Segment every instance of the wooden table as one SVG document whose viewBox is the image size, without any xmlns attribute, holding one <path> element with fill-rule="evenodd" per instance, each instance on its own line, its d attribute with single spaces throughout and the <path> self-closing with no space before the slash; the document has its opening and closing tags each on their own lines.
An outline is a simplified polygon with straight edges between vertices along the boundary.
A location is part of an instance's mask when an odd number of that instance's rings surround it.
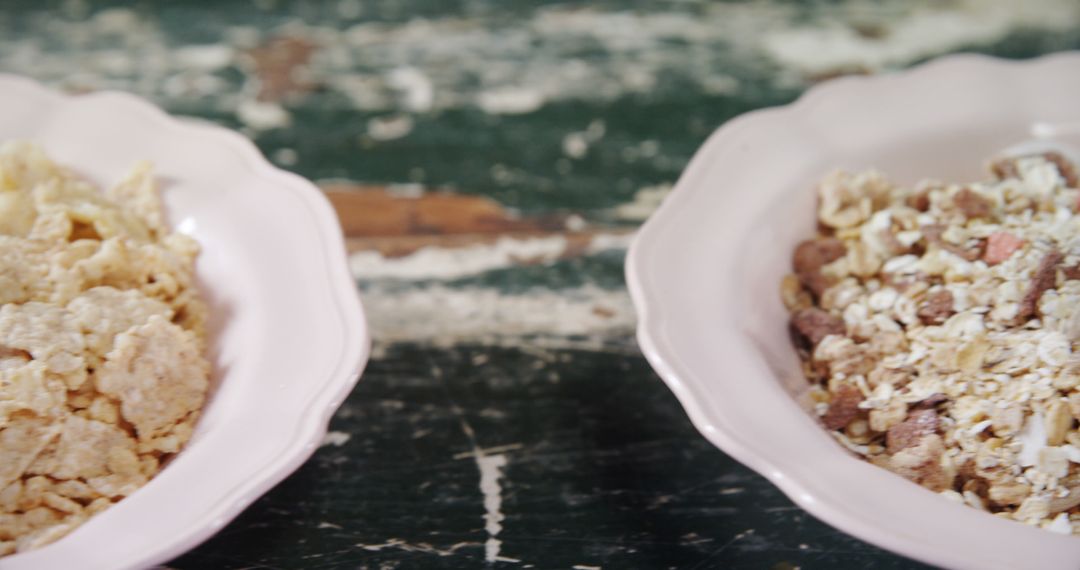
<svg viewBox="0 0 1080 570">
<path fill-rule="evenodd" d="M 1015 58 L 1080 47 L 1079 15 L 1066 3 L 1048 1 L 914 7 L 902 2 L 725 3 L 608 1 L 587 5 L 526 1 L 350 0 L 292 3 L 273 0 L 154 3 L 5 1 L 0 12 L 0 71 L 25 74 L 70 92 L 114 88 L 136 92 L 179 114 L 201 117 L 243 131 L 277 164 L 319 182 L 340 213 L 376 343 L 374 356 L 357 388 L 330 424 L 330 436 L 310 461 L 208 542 L 169 564 L 171 568 L 774 568 L 914 568 L 919 566 L 818 523 L 764 480 L 703 440 L 639 353 L 633 338 L 634 315 L 623 282 L 623 254 L 634 229 L 656 206 L 704 138 L 724 121 L 744 111 L 790 101 L 809 85 L 835 75 L 897 69 L 945 52 L 968 49 Z"/>
</svg>

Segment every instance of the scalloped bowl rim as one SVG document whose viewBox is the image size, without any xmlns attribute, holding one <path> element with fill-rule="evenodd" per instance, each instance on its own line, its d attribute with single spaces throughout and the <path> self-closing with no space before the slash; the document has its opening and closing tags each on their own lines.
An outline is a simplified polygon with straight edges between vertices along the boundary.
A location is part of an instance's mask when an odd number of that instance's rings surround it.
<svg viewBox="0 0 1080 570">
<path fill-rule="evenodd" d="M 74 95 L 62 94 L 22 76 L 0 73 L 0 91 L 21 90 L 26 97 L 39 98 L 54 113 L 74 105 L 92 102 L 118 106 L 130 113 L 128 119 L 148 128 L 147 138 L 178 136 L 197 136 L 205 142 L 239 156 L 244 174 L 265 186 L 276 188 L 301 201 L 304 211 L 296 214 L 298 223 L 308 239 L 318 244 L 320 264 L 326 272 L 313 278 L 336 309 L 332 316 L 340 344 L 335 349 L 338 356 L 329 373 L 306 394 L 308 399 L 281 420 L 292 422 L 290 438 L 277 442 L 277 452 L 258 469 L 248 473 L 226 492 L 213 498 L 197 524 L 176 530 L 175 538 L 142 551 L 119 550 L 115 559 L 91 561 L 102 567 L 141 568 L 168 561 L 209 538 L 261 496 L 301 466 L 315 451 L 326 434 L 331 417 L 355 386 L 370 356 L 371 340 L 359 294 L 348 268 L 340 224 L 328 200 L 320 190 L 304 178 L 276 167 L 267 161 L 251 141 L 238 133 L 202 120 L 172 116 L 146 100 L 124 92 L 104 91 Z M 61 545 L 67 545 L 112 510 L 140 498 L 137 492 L 113 508 L 92 519 L 61 540 L 39 549 L 0 559 L 0 568 L 33 568 L 70 567 L 71 559 L 54 555 Z M 130 164 L 145 157 L 131 156 Z M 154 484 L 160 476 L 150 481 L 144 489 Z"/>
<path fill-rule="evenodd" d="M 794 121 L 825 104 L 839 105 L 838 100 L 872 90 L 900 89 L 951 74 L 1012 74 L 1029 76 L 1059 68 L 1080 69 L 1080 52 L 1067 52 L 1021 61 L 1005 60 L 973 54 L 948 55 L 904 71 L 874 76 L 837 78 L 813 87 L 789 105 L 752 111 L 731 119 L 716 130 L 697 151 L 669 195 L 636 234 L 627 254 L 625 277 L 638 316 L 637 339 L 644 356 L 681 403 L 695 427 L 713 444 L 771 481 L 794 502 L 819 519 L 843 531 L 884 548 L 932 564 L 958 568 L 1005 568 L 1010 564 L 1007 549 L 1016 545 L 985 540 L 985 550 L 953 549 L 946 536 L 938 539 L 907 530 L 860 505 L 842 504 L 843 491 L 795 463 L 801 458 L 784 457 L 769 447 L 776 440 L 764 440 L 727 423 L 724 416 L 735 414 L 735 407 L 755 404 L 732 393 L 724 394 L 731 403 L 718 403 L 703 377 L 717 370 L 700 370 L 685 361 L 685 350 L 669 341 L 675 305 L 701 300 L 695 297 L 687 301 L 685 291 L 662 290 L 654 281 L 659 259 L 680 254 L 680 244 L 671 242 L 672 228 L 684 222 L 695 197 L 711 191 L 704 178 L 711 164 L 734 152 L 743 138 L 759 129 Z M 836 443 L 820 466 L 830 475 L 858 476 L 883 484 L 899 498 L 933 509 L 948 520 L 997 537 L 1006 536 L 1030 548 L 1012 558 L 1038 567 L 1073 568 L 1080 560 L 1080 538 L 1062 536 L 986 515 L 968 507 L 954 505 L 892 474 L 855 458 Z M 797 426 L 824 434 L 824 429 L 802 412 Z M 734 342 L 744 332 L 728 330 L 728 325 L 718 325 L 718 336 Z M 739 262 L 739 255 L 725 250 L 709 261 Z M 719 215 L 714 227 L 700 228 L 705 233 L 717 233 L 728 213 Z M 784 393 L 785 410 L 800 407 L 789 393 Z M 808 188 L 815 180 L 803 180 Z M 731 355 L 742 363 L 743 356 Z"/>
</svg>

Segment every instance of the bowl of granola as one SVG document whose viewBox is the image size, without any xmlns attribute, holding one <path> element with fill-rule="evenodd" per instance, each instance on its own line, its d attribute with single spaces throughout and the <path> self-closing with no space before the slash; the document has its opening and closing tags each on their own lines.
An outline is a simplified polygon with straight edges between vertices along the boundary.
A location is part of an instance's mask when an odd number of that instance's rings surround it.
<svg viewBox="0 0 1080 570">
<path fill-rule="evenodd" d="M 331 414 L 353 388 L 366 362 L 370 343 L 355 285 L 346 266 L 340 227 L 328 202 L 310 182 L 271 166 L 243 136 L 212 125 L 173 118 L 139 98 L 117 92 L 65 97 L 23 78 L 0 74 L 0 567 L 11 568 L 142 568 L 162 563 L 205 540 L 305 461 L 322 440 Z"/>
<path fill-rule="evenodd" d="M 628 253 L 627 279 L 639 317 L 638 338 L 643 352 L 706 438 L 773 482 L 805 510 L 847 533 L 924 562 L 952 568 L 1075 568 L 1080 562 L 1080 339 L 1080 196 L 1074 162 L 1080 143 L 1075 97 L 1080 94 L 1080 54 L 1066 53 L 1019 63 L 969 55 L 947 57 L 898 74 L 835 80 L 814 88 L 790 106 L 750 113 L 725 124 L 700 149 L 661 208 L 645 223 Z"/>
</svg>

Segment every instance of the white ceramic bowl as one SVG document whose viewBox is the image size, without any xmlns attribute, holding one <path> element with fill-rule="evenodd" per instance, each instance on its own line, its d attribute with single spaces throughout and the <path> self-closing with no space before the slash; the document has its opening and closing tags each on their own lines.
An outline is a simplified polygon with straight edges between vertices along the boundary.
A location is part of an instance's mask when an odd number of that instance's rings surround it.
<svg viewBox="0 0 1080 570">
<path fill-rule="evenodd" d="M 213 313 L 210 322 L 214 388 L 196 432 L 186 449 L 146 486 L 50 546 L 0 559 L 2 570 L 142 568 L 166 561 L 205 540 L 310 457 L 324 436 L 330 416 L 352 389 L 368 357 L 370 342 L 355 284 L 349 273 L 340 227 L 331 206 L 318 189 L 302 178 L 272 167 L 246 138 L 217 126 L 172 118 L 141 99 L 121 93 L 98 93 L 68 98 L 20 77 L 0 75 L 0 140 L 27 139 L 39 143 L 51 157 L 102 185 L 119 179 L 138 159 L 152 160 L 161 180 L 170 224 L 197 239 L 204 249 L 197 262 L 197 278 Z"/>
<path fill-rule="evenodd" d="M 955 568 L 1080 568 L 1080 537 L 1068 537 L 1003 520 L 951 502 L 904 479 L 857 459 L 836 443 L 797 401 L 807 388 L 786 330 L 787 314 L 779 299 L 778 284 L 788 268 L 795 243 L 814 234 L 814 186 L 829 169 L 877 167 L 904 184 L 928 177 L 955 180 L 981 179 L 986 158 L 1029 137 L 1036 123 L 1058 124 L 1080 120 L 1080 54 L 1068 53 L 1019 63 L 968 55 L 947 57 L 896 75 L 835 80 L 815 88 L 789 106 L 749 113 L 724 124 L 700 149 L 661 208 L 644 225 L 628 253 L 627 278 L 639 318 L 638 341 L 647 358 L 681 402 L 694 424 L 714 444 L 772 481 L 796 503 L 825 522 L 866 541 L 925 562 Z"/>
</svg>

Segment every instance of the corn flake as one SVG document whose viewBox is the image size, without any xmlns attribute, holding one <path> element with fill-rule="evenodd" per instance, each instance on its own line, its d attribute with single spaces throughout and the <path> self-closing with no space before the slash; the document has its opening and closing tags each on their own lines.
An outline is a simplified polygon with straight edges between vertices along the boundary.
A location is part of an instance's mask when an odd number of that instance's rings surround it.
<svg viewBox="0 0 1080 570">
<path fill-rule="evenodd" d="M 104 192 L 50 161 L 39 148 L 26 143 L 0 144 L 0 557 L 36 548 L 57 540 L 146 483 L 189 440 L 207 392 L 209 365 L 202 354 L 206 309 L 194 288 L 193 264 L 200 248 L 192 239 L 168 230 L 150 164 L 140 162 L 119 184 Z"/>
</svg>

